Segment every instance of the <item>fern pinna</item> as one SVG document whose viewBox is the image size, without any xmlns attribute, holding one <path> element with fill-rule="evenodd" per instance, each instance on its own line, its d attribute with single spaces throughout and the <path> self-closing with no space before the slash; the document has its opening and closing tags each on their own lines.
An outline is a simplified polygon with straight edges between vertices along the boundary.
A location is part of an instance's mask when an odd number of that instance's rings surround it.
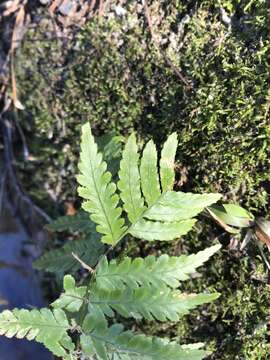
<svg viewBox="0 0 270 360">
<path fill-rule="evenodd" d="M 158 166 L 158 154 L 152 139 L 147 143 L 140 159 L 135 134 L 130 135 L 123 151 L 117 186 L 113 181 L 102 156 L 99 152 L 89 125 L 85 124 L 82 129 L 81 149 L 78 180 L 80 186 L 78 190 L 80 196 L 84 199 L 82 207 L 85 211 L 90 213 L 89 228 L 89 237 L 84 240 L 81 246 L 79 241 L 74 248 L 74 252 L 81 251 L 85 263 L 93 245 L 95 256 L 100 261 L 94 261 L 93 257 L 89 257 L 92 266 L 91 277 L 83 286 L 76 286 L 74 277 L 68 274 L 64 278 L 64 290 L 60 297 L 51 304 L 51 309 L 31 310 L 5 310 L 0 315 L 0 334 L 10 337 L 33 339 L 42 343 L 57 356 L 67 359 L 133 360 L 197 360 L 206 357 L 207 351 L 201 349 L 201 344 L 179 345 L 166 339 L 151 337 L 125 330 L 122 325 L 112 320 L 117 314 L 129 318 L 164 321 L 179 321 L 179 318 L 197 306 L 212 301 L 218 297 L 217 293 L 186 294 L 179 290 L 180 282 L 188 279 L 191 274 L 219 249 L 218 244 L 198 253 L 188 256 L 170 257 L 164 254 L 158 257 L 150 255 L 145 258 L 125 258 L 120 261 L 114 260 L 109 261 L 106 255 L 99 255 L 104 246 L 115 247 L 126 235 L 147 241 L 173 241 L 191 230 L 196 221 L 195 216 L 220 199 L 220 194 L 207 194 L 203 195 L 173 191 L 174 179 L 174 160 L 177 147 L 177 134 L 172 134 L 164 144 Z M 40 268 L 47 266 L 50 271 L 57 270 L 57 261 L 50 265 L 49 258 L 53 256 L 60 261 L 61 251 L 65 253 L 64 271 L 74 266 L 70 262 L 72 245 L 68 244 L 64 250 L 55 250 L 54 254 L 47 254 L 39 263 Z M 66 220 L 62 219 L 55 226 L 61 229 L 65 229 Z M 96 234 L 93 233 L 93 223 L 96 223 Z M 96 250 L 97 241 L 103 245 Z"/>
</svg>

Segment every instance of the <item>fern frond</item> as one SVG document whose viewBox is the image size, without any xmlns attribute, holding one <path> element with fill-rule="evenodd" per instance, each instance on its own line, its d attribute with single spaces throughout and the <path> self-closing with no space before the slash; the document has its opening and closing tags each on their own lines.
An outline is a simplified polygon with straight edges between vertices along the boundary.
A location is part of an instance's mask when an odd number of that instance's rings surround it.
<svg viewBox="0 0 270 360">
<path fill-rule="evenodd" d="M 165 286 L 159 288 L 151 287 L 140 287 L 133 290 L 129 288 L 110 291 L 102 290 L 97 287 L 93 287 L 90 301 L 92 305 L 100 309 L 106 316 L 114 316 L 114 310 L 124 317 L 131 317 L 138 318 L 143 317 L 148 320 L 152 320 L 156 319 L 160 321 L 164 321 L 168 320 L 173 321 L 178 321 L 181 316 L 189 313 L 189 311 L 199 305 L 215 300 L 220 295 L 216 293 L 208 294 L 183 294 L 178 291 L 172 290 Z"/>
<path fill-rule="evenodd" d="M 176 290 L 180 281 L 187 279 L 190 274 L 221 247 L 214 246 L 197 254 L 189 256 L 171 257 L 163 255 L 159 257 L 149 256 L 145 259 L 126 259 L 119 263 L 112 261 L 108 263 L 106 257 L 99 263 L 87 286 L 76 286 L 74 278 L 70 275 L 64 276 L 64 290 L 60 297 L 52 303 L 53 311 L 48 309 L 34 310 L 7 310 L 0 314 L 0 334 L 10 337 L 33 339 L 42 343 L 57 356 L 69 360 L 85 355 L 88 359 L 107 360 L 201 360 L 207 353 L 198 349 L 198 345 L 181 346 L 158 338 L 152 338 L 123 331 L 122 326 L 116 325 L 108 327 L 106 316 L 112 317 L 116 312 L 127 318 L 167 321 L 176 321 L 197 306 L 215 300 L 220 294 L 186 294 Z M 187 233 L 196 222 L 195 216 L 206 207 L 214 203 L 220 198 L 219 194 L 198 195 L 173 192 L 174 176 L 173 164 L 177 146 L 177 134 L 170 135 L 163 148 L 160 163 L 160 179 L 158 171 L 156 148 L 152 140 L 148 142 L 143 152 L 140 167 L 138 151 L 135 136 L 131 135 L 124 150 L 120 167 L 118 187 L 125 211 L 131 224 L 127 228 L 121 215 L 123 210 L 120 206 L 115 184 L 111 182 L 112 175 L 107 170 L 107 165 L 98 151 L 90 126 L 86 124 L 82 129 L 81 149 L 78 180 L 80 196 L 85 199 L 83 206 L 96 226 L 95 232 L 92 222 L 78 217 L 63 217 L 50 226 L 56 231 L 84 231 L 91 238 L 81 241 L 68 242 L 63 248 L 46 253 L 35 265 L 39 268 L 46 268 L 51 271 L 65 271 L 79 268 L 80 264 L 71 254 L 75 253 L 84 262 L 92 267 L 96 264 L 105 244 L 115 245 L 127 234 L 150 241 L 159 240 L 169 241 Z M 76 349 L 68 333 L 75 330 L 81 335 L 81 340 Z M 111 144 L 119 149 L 119 143 Z M 109 158 L 111 149 L 107 150 Z M 102 235 L 100 240 L 98 233 Z"/>
<path fill-rule="evenodd" d="M 172 133 L 168 138 L 164 144 L 161 154 L 160 165 L 160 176 L 161 180 L 162 192 L 164 192 L 172 190 L 173 188 L 175 176 L 174 166 L 175 158 L 178 142 L 176 133 Z"/>
<path fill-rule="evenodd" d="M 222 247 L 219 245 L 215 245 L 195 254 L 189 255 L 183 255 L 179 257 L 170 257 L 165 254 L 157 258 L 154 256 L 149 256 L 144 259 L 140 258 L 130 259 L 132 258 L 126 258 L 118 264 L 114 260 L 109 263 L 104 256 L 97 267 L 96 280 L 99 288 L 115 290 L 116 289 L 124 289 L 125 287 L 136 288 L 140 286 L 148 286 L 152 285 L 158 288 L 165 284 L 173 288 L 177 288 L 181 281 L 188 279 L 190 274 L 193 274 L 199 266 L 203 265 L 209 258 Z"/>
<path fill-rule="evenodd" d="M 103 234 L 101 241 L 107 244 L 116 244 L 125 231 L 124 221 L 121 217 L 122 209 L 118 207 L 119 199 L 118 195 L 115 193 L 116 189 L 115 184 L 111 182 L 111 175 L 107 170 L 107 165 L 102 159 L 102 155 L 99 153 L 89 124 L 85 124 L 82 128 L 82 135 L 80 161 L 79 165 L 80 175 L 78 175 L 77 180 L 81 186 L 78 190 L 80 196 L 87 200 L 83 204 L 83 209 L 91 214 L 90 217 L 97 225 L 97 232 Z"/>
<path fill-rule="evenodd" d="M 197 215 L 201 212 L 208 206 L 216 202 L 221 198 L 220 194 L 213 193 L 205 194 L 198 194 L 188 193 L 169 191 L 162 195 L 152 207 L 144 213 L 144 217 L 151 220 L 163 221 L 172 222 L 182 220 L 189 219 Z"/>
<path fill-rule="evenodd" d="M 55 309 L 53 312 L 48 309 L 44 308 L 40 310 L 36 310 L 14 309 L 13 311 L 5 310 L 0 314 L 0 334 L 10 338 L 15 336 L 20 339 L 25 338 L 29 340 L 35 340 L 38 342 L 42 343 L 52 352 L 57 356 L 62 357 L 67 357 L 67 350 L 74 350 L 74 345 L 66 332 L 70 329 L 70 325 L 64 311 L 60 309 Z"/>
<path fill-rule="evenodd" d="M 100 256 L 104 251 L 104 245 L 99 241 L 99 237 L 97 233 L 95 235 L 91 235 L 91 237 L 83 240 L 79 240 L 67 242 L 62 248 L 49 251 L 42 255 L 39 259 L 35 261 L 34 265 L 37 269 L 41 270 L 45 270 L 51 272 L 68 272 L 66 271 L 74 272 L 81 267 L 80 263 L 73 257 L 72 253 L 75 253 L 81 260 L 89 265 L 89 266 L 94 267 L 97 263 Z"/>
<path fill-rule="evenodd" d="M 156 147 L 153 141 L 151 139 L 146 145 L 142 156 L 140 169 L 141 183 L 142 190 L 148 206 L 151 206 L 159 197 L 161 193 L 160 188 L 158 172 L 157 167 L 157 154 Z"/>
<path fill-rule="evenodd" d="M 69 231 L 70 232 L 76 232 L 78 231 L 85 234 L 92 234 L 96 232 L 95 229 L 95 224 L 91 221 L 89 219 L 89 215 L 85 212 L 80 212 L 76 214 L 71 216 L 72 215 L 61 216 L 59 217 L 51 223 L 46 225 L 46 229 L 57 232 Z"/>
<path fill-rule="evenodd" d="M 169 222 L 149 221 L 142 219 L 137 222 L 129 229 L 129 233 L 133 236 L 137 238 L 146 240 L 151 241 L 157 240 L 164 241 L 168 241 L 173 240 L 180 237 L 181 235 L 185 235 L 187 232 L 191 230 L 197 220 L 192 219 L 175 222 Z"/>
<path fill-rule="evenodd" d="M 170 135 L 163 148 L 160 164 L 161 170 L 161 182 L 165 193 L 161 194 L 157 164 L 157 153 L 155 145 L 152 140 L 147 143 L 143 152 L 139 172 L 138 167 L 138 152 L 135 135 L 130 136 L 124 150 L 120 168 L 118 186 L 121 192 L 121 198 L 124 204 L 124 208 L 132 225 L 127 229 L 122 218 L 120 218 L 121 210 L 118 205 L 118 197 L 115 193 L 115 185 L 110 183 L 111 175 L 106 170 L 106 163 L 102 160 L 102 156 L 97 151 L 97 147 L 94 141 L 89 124 L 83 125 L 81 148 L 81 160 L 79 167 L 82 175 L 78 175 L 78 181 L 83 186 L 79 188 L 80 195 L 90 201 L 84 202 L 84 209 L 91 213 L 91 219 L 98 224 L 96 230 L 102 234 L 102 242 L 114 245 L 128 232 L 135 237 L 151 241 L 158 240 L 168 241 L 178 238 L 188 232 L 195 223 L 193 217 L 220 198 L 220 194 L 211 194 L 199 195 L 169 191 L 173 186 L 174 178 L 173 163 L 177 145 L 177 134 Z M 144 200 L 141 193 L 141 188 L 147 204 L 148 210 L 144 205 Z"/>
<path fill-rule="evenodd" d="M 105 360 L 119 359 L 124 360 L 200 360 L 210 353 L 200 349 L 198 345 L 193 347 L 190 345 L 185 347 L 175 343 L 170 343 L 167 339 L 163 339 L 156 337 L 149 337 L 142 334 L 138 334 L 130 331 L 124 331 L 123 326 L 119 324 L 115 324 L 110 327 L 108 327 L 106 323 L 101 325 L 100 323 L 96 322 L 92 315 L 88 315 L 83 324 L 83 334 L 80 339 L 83 353 L 87 356 L 92 356 L 96 355 L 98 359 Z"/>
<path fill-rule="evenodd" d="M 138 152 L 138 148 L 136 142 L 135 134 L 131 134 L 129 138 L 124 149 L 123 153 L 123 157 L 120 163 L 119 179 L 118 186 L 119 190 L 121 191 L 120 196 L 124 204 L 124 208 L 127 213 L 129 219 L 131 223 L 136 222 L 144 210 L 144 201 L 141 194 L 140 181 L 140 177 L 138 165 L 139 157 Z"/>
<path fill-rule="evenodd" d="M 87 290 L 87 286 L 76 287 L 75 281 L 73 277 L 70 275 L 66 275 L 64 278 L 63 283 L 64 287 L 64 291 L 58 299 L 51 304 L 55 309 L 64 309 L 70 312 L 75 312 L 79 311 L 84 301 Z"/>
</svg>

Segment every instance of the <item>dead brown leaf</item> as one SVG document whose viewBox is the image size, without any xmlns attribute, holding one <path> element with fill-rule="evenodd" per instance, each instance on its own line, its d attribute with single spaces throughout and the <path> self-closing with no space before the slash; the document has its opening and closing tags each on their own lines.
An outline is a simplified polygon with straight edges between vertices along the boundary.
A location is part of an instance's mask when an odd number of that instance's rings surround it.
<svg viewBox="0 0 270 360">
<path fill-rule="evenodd" d="M 267 246 L 270 252 L 270 222 L 262 218 L 257 218 L 259 219 L 256 219 L 255 231 L 256 237 L 257 235 L 258 240 L 267 245 Z"/>
</svg>

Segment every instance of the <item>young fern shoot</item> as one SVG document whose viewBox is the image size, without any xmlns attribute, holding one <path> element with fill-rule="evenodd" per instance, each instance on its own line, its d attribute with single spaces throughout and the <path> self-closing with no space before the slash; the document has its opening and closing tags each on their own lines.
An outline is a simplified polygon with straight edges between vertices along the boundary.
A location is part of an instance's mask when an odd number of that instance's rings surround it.
<svg viewBox="0 0 270 360">
<path fill-rule="evenodd" d="M 109 261 L 105 254 L 101 256 L 90 279 L 82 286 L 76 286 L 75 280 L 71 274 L 64 276 L 64 290 L 60 297 L 51 304 L 51 309 L 31 310 L 5 310 L 0 315 L 0 333 L 9 337 L 25 338 L 41 342 L 56 355 L 68 360 L 76 359 L 121 360 L 202 360 L 208 353 L 197 344 L 182 346 L 168 340 L 124 330 L 124 326 L 109 320 L 118 314 L 126 318 L 145 319 L 149 321 L 176 321 L 199 305 L 213 301 L 220 295 L 216 293 L 186 294 L 178 289 L 181 281 L 185 281 L 216 252 L 220 249 L 220 245 L 214 245 L 196 254 L 170 257 L 165 254 L 158 257 L 152 255 L 145 258 L 125 258 L 120 261 L 116 259 Z M 93 234 L 94 244 L 97 240 L 97 234 L 101 235 L 100 242 L 106 245 L 115 246 L 127 235 L 147 241 L 171 241 L 177 239 L 191 230 L 196 221 L 195 216 L 220 199 L 221 194 L 194 194 L 173 191 L 174 179 L 174 162 L 177 146 L 177 137 L 176 132 L 169 136 L 163 147 L 159 164 L 157 151 L 154 143 L 151 139 L 146 145 L 140 160 L 135 134 L 131 134 L 127 141 L 122 155 L 117 186 L 112 181 L 112 176 L 107 170 L 107 165 L 98 151 L 89 123 L 82 126 L 81 150 L 78 176 L 79 194 L 84 200 L 82 208 L 90 214 L 89 224 L 96 224 L 96 234 Z M 50 270 L 55 269 L 56 261 L 51 265 L 49 261 L 50 256 L 60 258 L 61 250 L 56 254 L 48 255 L 38 264 L 41 268 L 47 265 Z M 81 249 L 84 256 L 91 251 L 91 238 L 88 238 L 89 245 Z M 65 270 L 70 269 L 70 260 L 65 259 Z M 65 255 L 72 252 L 72 246 L 65 247 Z M 75 344 L 71 334 L 76 334 L 80 341 Z M 61 228 L 67 226 L 61 222 L 57 226 Z M 92 268 L 94 262 L 90 255 Z"/>
</svg>

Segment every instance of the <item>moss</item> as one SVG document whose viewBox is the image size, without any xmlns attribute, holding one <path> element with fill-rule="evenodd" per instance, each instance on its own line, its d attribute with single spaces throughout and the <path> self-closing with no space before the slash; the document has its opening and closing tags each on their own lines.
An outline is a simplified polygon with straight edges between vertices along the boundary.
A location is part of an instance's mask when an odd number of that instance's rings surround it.
<svg viewBox="0 0 270 360">
<path fill-rule="evenodd" d="M 269 58 L 269 42 L 266 35 L 269 28 L 269 10 L 261 2 L 240 4 L 236 2 L 225 2 L 224 7 L 231 13 L 232 25 L 229 29 L 220 19 L 220 5 L 206 1 L 192 10 L 193 1 L 185 5 L 180 1 L 166 6 L 154 3 L 151 9 L 154 22 L 159 14 L 165 16 L 160 26 L 155 28 L 160 43 L 176 66 L 180 66 L 188 79 L 192 80 L 193 86 L 192 92 L 186 89 L 152 44 L 142 10 L 136 5 L 131 5 L 125 17 L 110 16 L 103 19 L 91 20 L 79 34 L 75 46 L 70 45 L 64 53 L 56 40 L 37 44 L 38 50 L 27 42 L 18 61 L 21 95 L 27 109 L 31 110 L 34 120 L 33 125 L 40 141 L 70 143 L 70 138 L 77 138 L 79 124 L 88 120 L 102 132 L 112 128 L 124 134 L 134 127 L 143 137 L 154 136 L 160 143 L 169 132 L 176 129 L 181 140 L 178 152 L 178 161 L 188 172 L 188 188 L 196 191 L 217 190 L 225 193 L 228 198 L 241 202 L 255 212 L 262 213 L 268 205 L 269 173 L 269 141 L 270 137 L 269 112 L 270 95 L 268 84 Z M 190 20 L 184 27 L 180 20 L 189 11 Z M 38 153 L 41 143 L 31 151 Z M 41 31 L 49 25 L 45 22 Z M 30 31 L 29 38 L 34 36 Z"/>
</svg>

